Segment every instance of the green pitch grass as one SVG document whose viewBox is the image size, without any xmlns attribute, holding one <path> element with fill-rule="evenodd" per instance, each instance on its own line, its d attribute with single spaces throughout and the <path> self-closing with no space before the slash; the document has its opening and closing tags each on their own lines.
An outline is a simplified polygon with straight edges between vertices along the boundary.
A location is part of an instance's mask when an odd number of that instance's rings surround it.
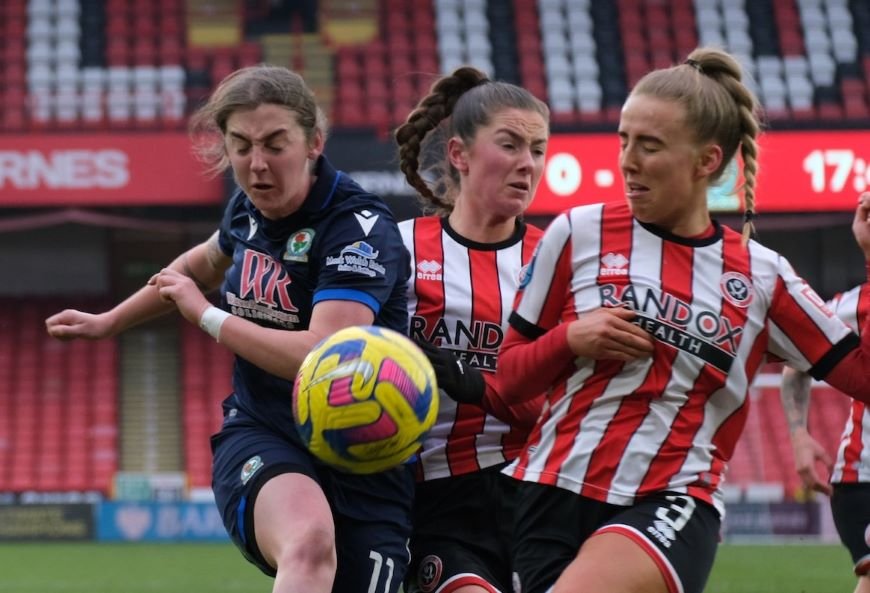
<svg viewBox="0 0 870 593">
<path fill-rule="evenodd" d="M 246 562 L 230 544 L 79 544 L 18 543 L 0 545 L 0 593 L 269 593 L 272 581 Z M 720 547 L 715 566 L 705 593 L 848 593 L 854 589 L 855 580 L 851 573 L 851 562 L 846 551 L 839 546 L 809 545 L 726 545 Z"/>
<path fill-rule="evenodd" d="M 850 593 L 855 589 L 856 579 L 852 572 L 852 562 L 847 550 L 839 545 L 737 545 L 728 544 L 720 546 L 705 593 Z"/>
<path fill-rule="evenodd" d="M 0 592 L 17 593 L 265 593 L 271 592 L 272 580 L 248 563 L 231 544 L 176 544 L 22 543 L 4 544 L 0 548 Z"/>
</svg>

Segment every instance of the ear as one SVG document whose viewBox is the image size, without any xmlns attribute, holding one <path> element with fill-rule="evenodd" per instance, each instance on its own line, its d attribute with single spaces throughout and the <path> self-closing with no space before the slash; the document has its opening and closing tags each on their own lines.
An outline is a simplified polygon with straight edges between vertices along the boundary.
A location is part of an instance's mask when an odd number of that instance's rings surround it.
<svg viewBox="0 0 870 593">
<path fill-rule="evenodd" d="M 447 154 L 450 164 L 462 174 L 468 172 L 468 157 L 466 147 L 463 141 L 459 138 L 455 136 L 449 139 L 447 143 Z"/>
<path fill-rule="evenodd" d="M 722 164 L 723 158 L 723 152 L 721 147 L 717 144 L 710 144 L 703 146 L 700 150 L 696 167 L 696 172 L 699 177 L 708 177 L 718 170 Z"/>
<path fill-rule="evenodd" d="M 310 145 L 307 157 L 312 161 L 316 161 L 319 156 L 323 153 L 325 143 L 323 134 L 320 129 L 316 129 Z"/>
</svg>

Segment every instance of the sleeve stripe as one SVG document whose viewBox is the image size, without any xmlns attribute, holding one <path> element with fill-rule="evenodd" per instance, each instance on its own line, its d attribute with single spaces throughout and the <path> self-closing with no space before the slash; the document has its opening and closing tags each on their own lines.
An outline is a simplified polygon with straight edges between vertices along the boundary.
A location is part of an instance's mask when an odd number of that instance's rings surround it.
<svg viewBox="0 0 870 593">
<path fill-rule="evenodd" d="M 522 335 L 530 340 L 534 340 L 540 337 L 546 333 L 547 331 L 534 324 L 529 322 L 522 317 L 514 310 L 509 317 L 509 324 Z"/>
<path fill-rule="evenodd" d="M 365 292 L 353 289 L 325 289 L 313 294 L 312 305 L 325 301 L 335 300 L 340 301 L 349 301 L 358 302 L 367 306 L 374 312 L 375 316 L 379 313 L 381 306 L 377 299 Z"/>
<path fill-rule="evenodd" d="M 823 380 L 838 363 L 850 352 L 860 346 L 860 340 L 856 334 L 850 333 L 828 351 L 808 372 L 814 378 L 818 380 Z"/>
</svg>

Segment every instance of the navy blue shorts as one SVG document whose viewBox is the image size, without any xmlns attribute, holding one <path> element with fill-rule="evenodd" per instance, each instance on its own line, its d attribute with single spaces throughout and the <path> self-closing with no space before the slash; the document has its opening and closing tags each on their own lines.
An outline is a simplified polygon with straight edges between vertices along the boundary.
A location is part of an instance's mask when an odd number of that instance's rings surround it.
<svg viewBox="0 0 870 593">
<path fill-rule="evenodd" d="M 858 483 L 844 484 L 834 483 L 833 488 L 833 494 L 831 498 L 831 509 L 836 528 L 843 544 L 850 552 L 854 565 L 855 574 L 859 576 L 870 576 L 870 483 Z"/>
<path fill-rule="evenodd" d="M 417 485 L 414 516 L 414 526 L 411 542 L 412 561 L 406 586 L 407 593 L 431 593 L 435 591 L 451 591 L 461 586 L 472 584 L 505 592 L 511 591 L 511 546 L 516 493 L 520 482 L 501 473 L 502 464 L 469 474 L 427 481 Z"/>
<path fill-rule="evenodd" d="M 301 473 L 314 479 L 321 487 L 330 505 L 335 525 L 337 560 L 337 570 L 333 591 L 344 593 L 365 593 L 369 591 L 395 593 L 404 579 L 410 558 L 408 549 L 414 488 L 414 474 L 411 466 L 405 465 L 378 474 L 356 475 L 342 472 L 319 463 L 305 448 L 289 438 L 259 424 L 234 407 L 226 414 L 222 428 L 211 440 L 213 455 L 213 487 L 217 506 L 228 534 L 247 559 L 268 575 L 275 576 L 275 569 L 264 560 L 254 539 L 253 509 L 258 491 L 271 477 L 286 473 Z"/>
<path fill-rule="evenodd" d="M 544 593 L 550 589 L 567 566 L 573 561 L 584 542 L 596 532 L 617 532 L 630 538 L 644 549 L 658 566 L 671 591 L 682 591 L 686 593 L 701 593 L 711 570 L 718 545 L 720 522 L 719 514 L 711 505 L 683 494 L 665 491 L 637 500 L 633 506 L 612 505 L 594 500 L 554 486 L 525 482 L 519 486 L 514 546 L 514 569 L 523 593 Z"/>
</svg>

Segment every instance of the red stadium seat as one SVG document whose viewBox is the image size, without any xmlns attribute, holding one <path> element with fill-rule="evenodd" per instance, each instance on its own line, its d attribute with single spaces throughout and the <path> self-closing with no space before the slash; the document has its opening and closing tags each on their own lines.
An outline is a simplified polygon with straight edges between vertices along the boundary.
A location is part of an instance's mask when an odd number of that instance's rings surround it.
<svg viewBox="0 0 870 593">
<path fill-rule="evenodd" d="M 844 77 L 840 83 L 841 92 L 844 99 L 859 99 L 863 101 L 867 93 L 867 86 L 864 80 L 859 78 L 848 78 Z"/>
<path fill-rule="evenodd" d="M 862 120 L 870 117 L 870 112 L 866 100 L 861 96 L 846 96 L 844 99 L 844 117 L 851 119 L 858 119 Z"/>
<path fill-rule="evenodd" d="M 152 36 L 140 36 L 136 31 L 136 40 L 132 48 L 131 54 L 132 64 L 140 66 L 152 66 L 158 63 L 158 53 L 156 44 Z"/>
<path fill-rule="evenodd" d="M 186 29 L 184 13 L 176 11 L 164 11 L 159 15 L 156 27 L 158 41 L 164 41 L 168 38 L 177 39 L 183 39 L 186 34 Z"/>
<path fill-rule="evenodd" d="M 132 30 L 132 26 L 125 13 L 108 13 L 105 30 L 107 40 L 118 39 L 128 40 Z"/>
<path fill-rule="evenodd" d="M 366 117 L 364 110 L 360 108 L 360 103 L 340 103 L 334 115 L 336 123 L 351 128 L 364 127 L 369 123 Z"/>
<path fill-rule="evenodd" d="M 157 48 L 156 61 L 163 65 L 179 65 L 185 63 L 185 53 L 186 47 L 177 37 L 164 37 Z"/>
<path fill-rule="evenodd" d="M 798 109 L 793 109 L 790 114 L 786 113 L 779 119 L 789 119 L 789 114 L 791 118 L 797 121 L 808 121 L 815 120 L 818 116 L 816 110 L 812 105 L 807 107 Z"/>
<path fill-rule="evenodd" d="M 5 132 L 20 132 L 26 129 L 28 121 L 25 115 L 25 110 L 21 107 L 5 106 L 0 113 L 0 125 Z"/>
<path fill-rule="evenodd" d="M 338 87 L 340 92 L 342 84 L 349 82 L 352 84 L 360 79 L 364 72 L 359 61 L 356 50 L 344 49 L 339 51 L 337 56 L 336 73 L 339 83 Z"/>
<path fill-rule="evenodd" d="M 818 105 L 818 118 L 823 121 L 835 121 L 843 118 L 843 109 L 840 104 L 835 103 L 823 102 Z"/>
<path fill-rule="evenodd" d="M 388 104 L 382 101 L 372 100 L 369 103 L 365 112 L 369 123 L 378 129 L 385 129 L 391 125 L 393 121 L 393 114 Z"/>
</svg>

